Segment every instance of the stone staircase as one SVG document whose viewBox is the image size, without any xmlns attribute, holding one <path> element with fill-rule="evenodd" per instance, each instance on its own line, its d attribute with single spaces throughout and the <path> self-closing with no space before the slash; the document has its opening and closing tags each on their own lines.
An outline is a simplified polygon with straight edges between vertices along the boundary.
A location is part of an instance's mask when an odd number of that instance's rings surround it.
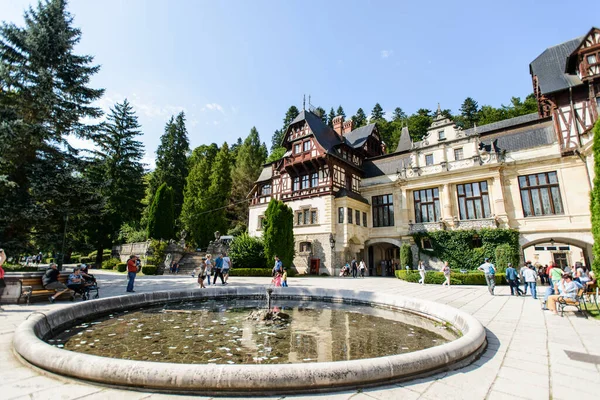
<svg viewBox="0 0 600 400">
<path fill-rule="evenodd" d="M 191 274 L 193 270 L 199 266 L 201 262 L 202 257 L 205 257 L 206 253 L 202 252 L 195 252 L 191 253 L 185 253 L 179 261 L 179 274 Z M 169 271 L 165 271 L 165 274 L 169 274 Z"/>
</svg>

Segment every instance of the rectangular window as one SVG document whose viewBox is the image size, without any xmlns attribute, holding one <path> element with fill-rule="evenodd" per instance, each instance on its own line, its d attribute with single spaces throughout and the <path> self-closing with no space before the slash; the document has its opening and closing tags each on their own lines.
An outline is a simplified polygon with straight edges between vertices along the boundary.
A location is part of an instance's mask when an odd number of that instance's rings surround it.
<svg viewBox="0 0 600 400">
<path fill-rule="evenodd" d="M 310 141 L 304 141 L 303 144 L 303 151 L 306 152 L 310 151 L 311 143 Z"/>
<path fill-rule="evenodd" d="M 418 190 L 413 192 L 415 216 L 415 220 L 417 223 L 432 222 L 436 222 L 440 220 L 441 216 L 439 198 L 439 192 L 438 188 L 431 188 L 429 189 Z"/>
<path fill-rule="evenodd" d="M 394 218 L 393 197 L 390 193 L 386 195 L 378 196 L 373 196 L 372 199 L 373 227 L 377 227 L 394 226 Z"/>
<path fill-rule="evenodd" d="M 298 177 L 294 177 L 293 180 L 293 191 L 297 191 L 300 190 L 300 178 Z"/>
<path fill-rule="evenodd" d="M 267 184 L 263 186 L 261 190 L 261 195 L 266 196 L 271 194 L 271 185 L 269 184 Z"/>
<path fill-rule="evenodd" d="M 365 212 L 362 213 L 363 217 L 363 226 L 366 227 L 367 227 L 367 213 Z"/>
<path fill-rule="evenodd" d="M 299 144 L 295 144 L 294 147 L 294 152 L 295 154 L 299 154 L 301 151 L 301 145 Z"/>
<path fill-rule="evenodd" d="M 356 225 L 359 225 L 360 227 L 360 212 L 361 211 L 357 210 L 355 212 L 355 221 Z"/>
<path fill-rule="evenodd" d="M 343 207 L 339 207 L 338 210 L 338 223 L 344 223 L 344 209 Z"/>
<path fill-rule="evenodd" d="M 445 135 L 445 131 L 444 130 L 440 130 L 439 132 L 438 130 L 438 140 L 440 140 L 441 141 L 446 139 Z"/>
<path fill-rule="evenodd" d="M 460 219 L 465 220 L 487 218 L 491 218 L 491 211 L 489 203 L 489 197 L 488 186 L 486 181 L 457 185 L 457 189 Z"/>
<path fill-rule="evenodd" d="M 587 58 L 588 65 L 595 64 L 596 62 L 596 55 L 594 54 L 590 55 L 588 55 Z"/>
<path fill-rule="evenodd" d="M 311 210 L 311 224 L 316 224 L 318 223 L 317 218 L 317 211 L 315 210 Z"/>
<path fill-rule="evenodd" d="M 310 210 L 307 209 L 303 211 L 303 216 L 304 224 L 306 225 L 310 224 Z"/>
<path fill-rule="evenodd" d="M 301 225 L 303 220 L 303 217 L 302 212 L 298 212 L 297 214 L 296 212 L 296 225 Z"/>
<path fill-rule="evenodd" d="M 347 208 L 348 219 L 348 223 L 351 224 L 353 223 L 353 209 L 351 208 Z"/>
<path fill-rule="evenodd" d="M 433 165 L 434 163 L 434 161 L 433 154 L 429 154 L 425 156 L 426 166 Z"/>
<path fill-rule="evenodd" d="M 314 172 L 316 173 L 312 173 L 311 178 L 311 187 L 318 187 L 318 173 Z"/>
<path fill-rule="evenodd" d="M 302 189 L 306 189 L 309 188 L 309 176 L 307 175 L 303 175 L 302 178 Z"/>
<path fill-rule="evenodd" d="M 524 215 L 525 217 L 547 215 L 564 214 L 557 174 L 554 170 L 553 172 L 542 173 L 523 176 L 518 177 Z"/>
<path fill-rule="evenodd" d="M 456 161 L 461 160 L 462 160 L 464 156 L 463 155 L 463 149 L 461 148 L 457 148 L 459 149 L 454 149 L 454 158 Z"/>
<path fill-rule="evenodd" d="M 259 216 L 258 219 L 258 230 L 260 230 L 264 229 L 265 225 L 265 217 L 263 216 Z"/>
</svg>

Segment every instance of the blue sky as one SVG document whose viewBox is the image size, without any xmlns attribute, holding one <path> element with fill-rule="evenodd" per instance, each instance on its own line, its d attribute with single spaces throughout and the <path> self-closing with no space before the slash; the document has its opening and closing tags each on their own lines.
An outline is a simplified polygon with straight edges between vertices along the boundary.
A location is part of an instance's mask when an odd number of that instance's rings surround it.
<svg viewBox="0 0 600 400">
<path fill-rule="evenodd" d="M 106 88 L 106 95 L 98 104 L 105 109 L 126 97 L 135 105 L 142 126 L 147 162 L 150 166 L 166 122 L 170 116 L 184 109 L 192 148 L 203 143 L 232 141 L 247 135 L 252 126 L 256 126 L 263 140 L 269 145 L 273 131 L 280 127 L 285 112 L 291 104 L 301 107 L 303 94 L 311 95 L 313 105 L 325 108 L 343 106 L 348 117 L 361 107 L 368 113 L 378 101 L 389 114 L 397 106 L 409 114 L 420 108 L 436 109 L 437 103 L 456 112 L 465 97 L 470 96 L 482 104 L 498 105 L 508 103 L 511 96 L 525 97 L 532 90 L 528 64 L 546 48 L 585 34 L 593 25 L 599 26 L 600 2 L 587 2 L 584 11 L 557 0 L 533 1 L 317 1 L 313 0 L 287 1 L 104 0 L 100 1 L 71 0 L 69 9 L 75 16 L 75 24 L 84 32 L 78 52 L 93 55 L 102 68 L 92 81 L 93 86 Z M 31 0 L 0 0 L 0 20 L 22 23 L 23 10 Z"/>
</svg>

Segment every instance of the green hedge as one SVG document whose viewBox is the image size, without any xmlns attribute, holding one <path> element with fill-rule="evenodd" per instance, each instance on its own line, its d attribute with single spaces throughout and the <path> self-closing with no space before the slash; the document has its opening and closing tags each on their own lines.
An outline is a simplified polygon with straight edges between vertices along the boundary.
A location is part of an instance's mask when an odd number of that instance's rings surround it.
<svg viewBox="0 0 600 400">
<path fill-rule="evenodd" d="M 54 262 L 54 258 L 45 258 L 44 261 L 47 264 L 53 263 Z"/>
<path fill-rule="evenodd" d="M 84 256 L 80 257 L 80 263 L 91 264 L 93 260 L 91 259 L 93 258 L 87 257 L 82 257 Z"/>
<path fill-rule="evenodd" d="M 125 263 L 119 263 L 116 265 L 116 269 L 120 272 L 125 272 L 127 269 L 127 264 Z"/>
<path fill-rule="evenodd" d="M 157 271 L 157 266 L 153 265 L 147 265 L 142 267 L 141 272 L 145 275 L 156 275 Z"/>
<path fill-rule="evenodd" d="M 268 277 L 272 276 L 272 268 L 232 268 L 230 271 L 230 276 L 255 276 Z M 289 277 L 289 270 L 288 275 Z"/>
<path fill-rule="evenodd" d="M 483 273 L 473 272 L 468 273 L 451 273 L 451 284 L 456 285 L 486 285 L 485 277 Z M 420 274 L 416 271 L 396 270 L 396 278 L 410 282 L 418 282 L 420 278 Z M 445 278 L 443 272 L 433 271 L 426 271 L 425 282 L 427 284 L 440 284 L 444 282 Z M 496 274 L 495 277 L 496 285 L 506 285 L 507 283 L 505 278 L 505 274 Z"/>
<path fill-rule="evenodd" d="M 102 262 L 102 269 L 113 269 L 120 263 L 121 263 L 119 259 L 115 258 L 111 258 Z"/>
</svg>

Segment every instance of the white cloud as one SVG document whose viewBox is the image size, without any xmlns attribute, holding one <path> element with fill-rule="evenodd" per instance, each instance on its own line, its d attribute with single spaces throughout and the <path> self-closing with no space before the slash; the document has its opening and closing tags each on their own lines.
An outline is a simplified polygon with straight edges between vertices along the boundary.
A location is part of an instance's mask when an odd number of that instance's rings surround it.
<svg viewBox="0 0 600 400">
<path fill-rule="evenodd" d="M 66 139 L 67 139 L 68 143 L 74 148 L 81 150 L 95 150 L 99 149 L 95 146 L 94 142 L 88 139 L 79 138 L 79 137 L 73 135 L 69 135 Z"/>
<path fill-rule="evenodd" d="M 214 124 L 215 126 L 220 124 L 220 122 L 216 120 L 214 120 L 213 122 L 213 126 Z"/>
<path fill-rule="evenodd" d="M 109 112 L 111 107 L 113 107 L 118 102 L 122 102 L 126 97 L 138 115 L 143 115 L 152 118 L 158 118 L 165 119 L 173 115 L 179 114 L 182 110 L 187 113 L 187 109 L 184 106 L 167 104 L 165 105 L 159 105 L 153 102 L 141 98 L 135 92 L 130 96 L 125 96 L 118 93 L 111 93 L 106 95 L 96 102 L 95 105 L 103 110 L 105 114 Z"/>
<path fill-rule="evenodd" d="M 149 170 L 153 170 L 157 167 L 156 166 L 155 158 L 151 156 L 145 155 L 147 156 L 143 157 L 141 161 L 144 165 L 145 169 Z"/>
<path fill-rule="evenodd" d="M 207 103 L 209 104 L 205 104 L 205 106 L 201 108 L 201 111 L 208 111 L 206 110 L 212 111 L 216 111 L 220 112 L 224 115 L 226 114 L 224 109 L 220 104 L 216 103 Z"/>
<path fill-rule="evenodd" d="M 393 50 L 381 50 L 380 54 L 382 59 L 386 59 L 392 56 L 394 52 Z"/>
</svg>

